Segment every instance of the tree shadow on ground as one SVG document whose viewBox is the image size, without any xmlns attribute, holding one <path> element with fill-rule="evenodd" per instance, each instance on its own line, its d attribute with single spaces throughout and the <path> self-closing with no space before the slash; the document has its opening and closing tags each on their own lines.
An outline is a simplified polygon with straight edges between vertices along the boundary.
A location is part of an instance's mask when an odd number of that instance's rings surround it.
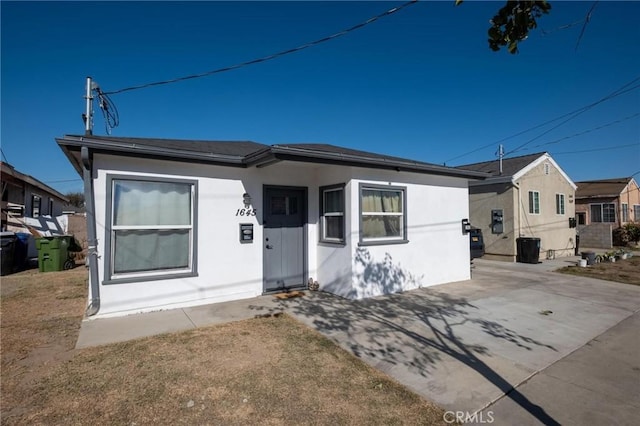
<svg viewBox="0 0 640 426">
<path fill-rule="evenodd" d="M 307 297 L 277 301 L 277 308 L 253 307 L 259 309 L 278 311 L 286 310 L 303 322 L 341 343 L 354 354 L 383 371 L 388 371 L 397 366 L 403 366 L 414 374 L 426 379 L 437 367 L 438 363 L 448 356 L 474 370 L 543 424 L 558 424 L 544 409 L 531 401 L 482 359 L 491 356 L 488 347 L 465 340 L 462 334 L 473 337 L 473 333 L 482 333 L 507 342 L 523 350 L 531 351 L 535 346 L 557 351 L 554 347 L 526 336 L 499 323 L 481 317 L 479 309 L 466 299 L 423 288 L 405 293 L 358 300 L 349 300 L 325 293 L 315 293 Z M 386 258 L 382 261 L 365 267 L 362 273 L 367 273 L 367 280 L 359 280 L 364 286 L 373 281 L 393 289 L 397 285 L 394 280 L 413 276 Z M 359 261 L 372 261 L 371 256 L 361 255 Z"/>
</svg>

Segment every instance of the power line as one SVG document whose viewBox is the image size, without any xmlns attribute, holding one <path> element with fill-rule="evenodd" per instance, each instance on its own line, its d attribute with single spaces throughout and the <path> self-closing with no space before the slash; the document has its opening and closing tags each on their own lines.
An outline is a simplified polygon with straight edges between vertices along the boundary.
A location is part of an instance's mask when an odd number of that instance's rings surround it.
<svg viewBox="0 0 640 426">
<path fill-rule="evenodd" d="M 594 152 L 599 151 L 605 151 L 609 150 L 620 149 L 629 147 L 640 146 L 640 142 L 638 143 L 628 144 L 622 145 L 612 146 L 600 148 L 584 150 L 572 151 L 558 152 L 554 152 L 553 155 L 571 154 L 578 153 Z"/>
<path fill-rule="evenodd" d="M 448 159 L 444 162 L 447 163 L 453 160 L 458 159 L 479 151 L 514 138 L 552 123 L 577 113 L 581 113 L 583 110 L 587 110 L 600 103 L 627 92 L 633 90 L 637 89 L 640 85 L 631 88 L 617 94 L 617 92 L 640 80 L 640 75 L 630 82 L 600 100 L 572 111 L 529 128 L 485 145 L 481 147 L 454 157 Z M 506 155 L 515 151 L 513 150 L 504 155 Z M 611 96 L 611 98 L 607 99 L 606 98 Z M 615 96 L 611 95 L 615 94 Z"/>
<path fill-rule="evenodd" d="M 547 130 L 535 137 L 504 154 L 508 155 L 522 149 L 525 146 L 547 134 L 591 109 L 599 104 L 614 98 L 630 91 L 640 88 L 640 84 L 630 88 L 626 88 L 640 79 L 640 76 L 639 76 L 602 98 L 571 113 L 565 115 L 564 117 L 569 116 L 567 119 Z"/>
<path fill-rule="evenodd" d="M 213 74 L 229 71 L 254 64 L 264 62 L 314 46 L 345 35 L 351 32 L 364 27 L 382 18 L 400 11 L 405 8 L 418 2 L 418 0 L 413 0 L 396 7 L 392 8 L 363 22 L 334 34 L 302 45 L 297 47 L 256 59 L 244 62 L 234 65 L 205 72 L 177 78 L 134 86 L 112 91 L 103 92 L 103 95 L 109 95 L 156 86 L 209 76 Z"/>
<path fill-rule="evenodd" d="M 531 148 L 535 148 L 549 145 L 556 144 L 568 139 L 590 133 L 614 125 L 638 116 L 640 115 L 640 112 L 639 112 L 632 115 L 601 125 L 597 127 L 586 130 L 567 136 L 548 142 L 536 145 Z"/>
</svg>

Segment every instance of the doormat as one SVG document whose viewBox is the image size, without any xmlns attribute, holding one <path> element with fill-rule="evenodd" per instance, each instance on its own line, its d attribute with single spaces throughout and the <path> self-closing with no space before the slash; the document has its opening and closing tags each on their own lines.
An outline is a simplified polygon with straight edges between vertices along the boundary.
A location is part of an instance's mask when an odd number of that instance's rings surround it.
<svg viewBox="0 0 640 426">
<path fill-rule="evenodd" d="M 293 291 L 291 292 L 275 294 L 275 298 L 283 300 L 298 297 L 302 297 L 304 296 L 304 292 L 298 291 Z"/>
</svg>

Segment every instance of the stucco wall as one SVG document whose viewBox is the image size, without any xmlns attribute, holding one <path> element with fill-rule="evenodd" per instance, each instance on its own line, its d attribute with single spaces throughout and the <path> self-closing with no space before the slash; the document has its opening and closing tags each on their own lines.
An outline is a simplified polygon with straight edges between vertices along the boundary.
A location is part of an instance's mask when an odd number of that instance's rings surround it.
<svg viewBox="0 0 640 426">
<path fill-rule="evenodd" d="M 541 242 L 540 259 L 546 258 L 548 250 L 553 250 L 556 256 L 567 256 L 574 255 L 576 228 L 569 228 L 569 218 L 575 217 L 575 190 L 554 165 L 549 162 L 549 174 L 545 174 L 545 161 L 538 165 L 516 181 L 520 188 L 520 206 L 521 210 L 519 232 L 520 236 L 540 238 Z M 529 214 L 528 191 L 538 191 L 540 195 L 540 214 Z M 565 195 L 565 213 L 561 214 L 556 214 L 556 197 L 558 193 Z"/>
<path fill-rule="evenodd" d="M 282 162 L 267 167 L 246 169 L 143 159 L 136 159 L 94 154 L 94 183 L 98 243 L 101 308 L 97 316 L 109 316 L 248 298 L 261 295 L 263 290 L 263 234 L 262 225 L 263 185 L 275 185 L 308 187 L 308 223 L 306 227 L 306 241 L 308 256 L 307 275 L 318 281 L 322 289 L 348 297 L 363 297 L 385 293 L 399 282 L 401 290 L 469 278 L 469 236 L 462 235 L 460 220 L 468 216 L 467 182 L 463 179 L 448 178 L 344 167 Z M 198 276 L 121 284 L 104 284 L 106 226 L 107 174 L 120 174 L 195 179 L 198 183 L 197 246 Z M 358 185 L 362 181 L 407 186 L 409 244 L 362 247 L 358 246 L 359 233 Z M 319 186 L 346 183 L 345 191 L 349 196 L 345 213 L 346 223 L 346 245 L 340 246 L 318 243 Z M 256 217 L 234 216 L 237 209 L 242 207 L 243 193 L 249 193 L 257 213 Z M 239 223 L 254 223 L 254 243 L 245 245 L 239 242 Z M 396 273 L 393 285 L 387 279 L 362 272 L 368 267 L 369 272 L 373 269 Z"/>
<path fill-rule="evenodd" d="M 515 239 L 518 235 L 515 231 L 517 219 L 516 215 L 517 211 L 517 197 L 514 193 L 514 189 L 510 183 L 475 186 L 469 187 L 470 209 L 470 221 L 472 225 L 482 230 L 485 247 L 485 259 L 515 261 Z M 503 209 L 503 234 L 493 234 L 491 224 L 491 212 L 496 209 Z"/>
<path fill-rule="evenodd" d="M 471 225 L 482 229 L 485 245 L 485 258 L 498 260 L 515 261 L 517 253 L 517 237 L 532 237 L 541 239 L 540 259 L 544 259 L 549 255 L 558 257 L 573 255 L 575 247 L 575 228 L 569 228 L 569 218 L 575 217 L 575 189 L 552 162 L 544 161 L 529 170 L 525 169 L 526 173 L 514 182 L 491 183 L 471 185 L 469 191 Z M 491 211 L 495 209 L 503 209 L 503 234 L 493 234 L 491 227 Z M 539 191 L 540 207 L 540 214 L 529 213 L 529 191 Z M 564 214 L 556 214 L 556 194 L 564 194 L 565 204 Z"/>
</svg>

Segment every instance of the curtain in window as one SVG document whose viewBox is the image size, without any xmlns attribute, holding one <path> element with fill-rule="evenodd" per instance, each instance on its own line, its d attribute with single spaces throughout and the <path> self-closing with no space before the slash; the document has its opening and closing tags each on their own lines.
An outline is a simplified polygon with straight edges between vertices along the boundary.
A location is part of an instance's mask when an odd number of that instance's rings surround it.
<svg viewBox="0 0 640 426">
<path fill-rule="evenodd" d="M 123 273 L 184 268 L 189 268 L 191 236 L 191 185 L 178 183 L 119 180 L 114 182 L 113 191 L 113 224 L 114 228 L 113 241 L 113 273 Z"/>
<path fill-rule="evenodd" d="M 398 191 L 374 190 L 364 189 L 362 192 L 362 228 L 363 238 L 401 237 L 402 203 L 402 192 Z M 392 215 L 367 215 L 367 213 L 392 213 Z"/>
<path fill-rule="evenodd" d="M 134 272 L 189 268 L 189 259 L 190 229 L 184 230 L 145 230 L 141 231 L 133 230 L 115 231 L 115 238 L 114 273 L 127 273 Z"/>
<path fill-rule="evenodd" d="M 153 226 L 176 225 L 191 225 L 191 185 L 187 184 L 164 182 L 134 181 L 120 180 L 122 181 L 114 181 L 114 215 L 113 224 L 117 226 Z"/>
</svg>

